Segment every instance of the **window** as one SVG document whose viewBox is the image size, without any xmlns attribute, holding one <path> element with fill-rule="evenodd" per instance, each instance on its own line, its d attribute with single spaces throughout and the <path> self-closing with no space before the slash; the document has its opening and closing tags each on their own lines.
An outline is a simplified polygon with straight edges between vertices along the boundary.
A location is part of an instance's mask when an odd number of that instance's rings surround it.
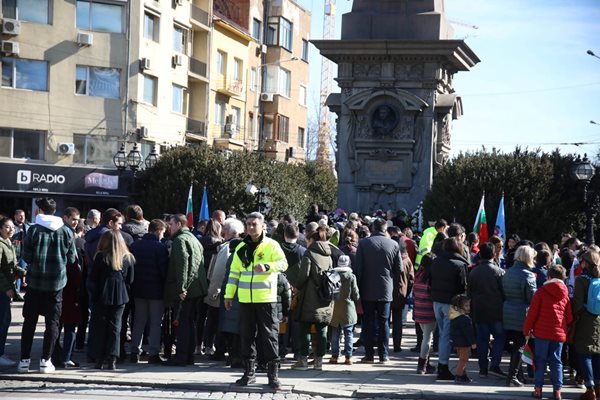
<svg viewBox="0 0 600 400">
<path fill-rule="evenodd" d="M 184 114 L 184 94 L 185 88 L 179 85 L 173 84 L 172 87 L 173 88 L 172 93 L 172 111 L 177 113 Z"/>
<path fill-rule="evenodd" d="M 239 59 L 235 58 L 234 59 L 234 64 L 233 75 L 232 77 L 234 81 L 242 82 L 243 70 L 243 61 Z"/>
<path fill-rule="evenodd" d="M 217 72 L 222 75 L 225 75 L 226 71 L 226 55 L 225 53 L 221 51 L 217 51 L 216 66 Z"/>
<path fill-rule="evenodd" d="M 21 159 L 44 160 L 44 152 L 47 132 L 43 131 L 26 130 L 6 128 L 0 128 L 0 157 L 6 157 L 16 159 Z"/>
<path fill-rule="evenodd" d="M 187 42 L 187 38 L 188 30 L 176 25 L 175 24 L 173 32 L 173 50 L 178 53 L 186 54 Z"/>
<path fill-rule="evenodd" d="M 309 50 L 309 44 L 308 40 L 303 39 L 302 42 L 302 60 L 308 62 Z"/>
<path fill-rule="evenodd" d="M 144 82 L 143 91 L 143 101 L 148 104 L 156 106 L 157 104 L 157 78 L 152 76 L 144 75 L 144 79 L 143 84 Z"/>
<path fill-rule="evenodd" d="M 281 115 L 277 115 L 277 139 L 279 140 L 287 143 L 289 139 L 289 118 L 285 116 Z"/>
<path fill-rule="evenodd" d="M 304 148 L 305 146 L 305 129 L 300 127 L 298 129 L 297 146 L 301 148 Z"/>
<path fill-rule="evenodd" d="M 292 36 L 293 34 L 292 23 L 287 20 L 283 18 L 280 18 L 280 41 L 279 45 L 288 50 L 292 52 Z"/>
<path fill-rule="evenodd" d="M 254 17 L 252 25 L 252 37 L 258 41 L 260 42 L 261 40 L 262 22 Z"/>
<path fill-rule="evenodd" d="M 49 24 L 49 0 L 2 0 L 2 13 L 4 18 L 8 18 L 17 19 L 30 22 L 45 24 Z"/>
<path fill-rule="evenodd" d="M 10 58 L 2 58 L 2 87 L 6 87 L 20 89 L 25 89 L 37 91 L 47 91 L 48 83 L 48 65 L 46 61 Z"/>
<path fill-rule="evenodd" d="M 145 12 L 144 17 L 144 38 L 157 42 L 159 42 L 159 21 L 160 21 L 159 17 L 149 12 Z"/>
<path fill-rule="evenodd" d="M 95 31 L 118 33 L 123 33 L 124 6 L 120 5 L 108 3 L 104 3 L 99 1 L 90 2 L 90 1 L 77 0 L 76 15 L 76 24 L 77 28 Z"/>
<path fill-rule="evenodd" d="M 74 163 L 85 164 L 90 164 L 108 166 L 114 166 L 113 161 L 113 156 L 117 151 L 120 144 L 119 142 L 122 138 L 113 136 L 97 135 L 75 134 L 73 136 L 73 142 L 75 146 Z"/>
<path fill-rule="evenodd" d="M 76 83 L 75 94 L 118 99 L 120 96 L 120 70 L 115 68 L 106 68 L 82 66 L 77 66 L 76 73 Z"/>
<path fill-rule="evenodd" d="M 289 98 L 291 93 L 291 72 L 283 68 L 279 68 L 278 92 L 281 95 Z"/>
<path fill-rule="evenodd" d="M 255 91 L 257 90 L 257 69 L 254 67 L 252 67 L 250 71 L 250 90 Z"/>
<path fill-rule="evenodd" d="M 280 46 L 292 52 L 293 32 L 293 24 L 289 21 L 281 17 L 270 17 L 267 29 L 267 34 L 266 43 L 269 45 Z"/>
<path fill-rule="evenodd" d="M 236 125 L 236 129 L 240 130 L 239 129 L 241 125 L 241 109 L 238 107 L 232 106 L 232 123 Z"/>
<path fill-rule="evenodd" d="M 307 88 L 306 86 L 301 84 L 299 87 L 299 104 L 303 106 L 306 106 L 307 104 Z"/>
<path fill-rule="evenodd" d="M 225 102 L 218 100 L 215 103 L 215 124 L 220 125 L 224 125 L 225 119 L 225 109 L 226 107 Z"/>
</svg>

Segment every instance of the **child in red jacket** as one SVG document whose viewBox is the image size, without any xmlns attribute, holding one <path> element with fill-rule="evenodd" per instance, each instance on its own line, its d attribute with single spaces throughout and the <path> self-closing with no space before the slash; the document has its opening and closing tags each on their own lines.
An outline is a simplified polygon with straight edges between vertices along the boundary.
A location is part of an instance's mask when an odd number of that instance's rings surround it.
<svg viewBox="0 0 600 400">
<path fill-rule="evenodd" d="M 534 356 L 535 360 L 534 391 L 532 395 L 535 398 L 542 398 L 542 388 L 547 363 L 550 368 L 550 376 L 553 387 L 553 395 L 555 400 L 560 400 L 563 381 L 563 368 L 561 360 L 561 352 L 563 344 L 566 340 L 567 326 L 571 324 L 573 319 L 567 288 L 564 282 L 566 278 L 566 270 L 560 265 L 550 267 L 548 274 L 548 279 L 541 288 L 537 290 L 532 300 L 523 329 L 523 333 L 526 337 L 532 334 L 535 338 Z"/>
</svg>

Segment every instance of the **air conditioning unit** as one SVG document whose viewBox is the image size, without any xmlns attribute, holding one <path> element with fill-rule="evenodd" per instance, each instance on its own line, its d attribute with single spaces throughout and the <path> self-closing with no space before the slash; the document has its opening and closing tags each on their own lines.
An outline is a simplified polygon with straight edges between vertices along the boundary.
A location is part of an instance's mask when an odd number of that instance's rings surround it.
<svg viewBox="0 0 600 400">
<path fill-rule="evenodd" d="M 140 71 L 142 71 L 150 69 L 150 59 L 146 58 L 142 58 L 139 62 L 139 67 Z"/>
<path fill-rule="evenodd" d="M 7 55 L 18 55 L 19 53 L 19 43 L 11 41 L 2 41 L 0 45 L 1 46 L 0 48 L 1 52 L 2 52 Z"/>
<path fill-rule="evenodd" d="M 233 125 L 237 124 L 237 118 L 235 114 L 228 114 L 226 117 L 225 123 L 228 124 L 233 124 Z"/>
<path fill-rule="evenodd" d="M 75 153 L 75 145 L 72 143 L 59 143 L 57 149 L 58 154 L 63 155 L 74 155 Z"/>
<path fill-rule="evenodd" d="M 183 0 L 174 0 L 174 4 L 177 6 L 182 6 L 183 4 Z"/>
<path fill-rule="evenodd" d="M 4 18 L 2 22 L 2 33 L 6 35 L 19 35 L 21 30 L 21 25 L 20 21 L 14 19 Z"/>
<path fill-rule="evenodd" d="M 226 123 L 224 127 L 224 132 L 227 134 L 231 136 L 234 136 L 237 132 L 237 127 L 235 123 Z"/>
<path fill-rule="evenodd" d="M 273 102 L 274 97 L 274 93 L 262 93 L 260 96 L 260 100 L 264 102 Z"/>
<path fill-rule="evenodd" d="M 262 54 L 266 54 L 267 52 L 267 45 L 263 44 L 259 44 L 256 49 L 256 55 L 257 57 L 261 55 Z"/>
<path fill-rule="evenodd" d="M 181 66 L 183 62 L 183 56 L 179 54 L 174 54 L 172 58 L 172 62 L 173 66 Z"/>
<path fill-rule="evenodd" d="M 77 43 L 81 46 L 91 46 L 93 43 L 93 35 L 92 33 L 78 32 L 77 37 Z"/>
<path fill-rule="evenodd" d="M 136 132 L 139 139 L 143 139 L 148 138 L 149 135 L 148 128 L 144 126 L 140 126 L 142 127 L 136 129 Z"/>
</svg>

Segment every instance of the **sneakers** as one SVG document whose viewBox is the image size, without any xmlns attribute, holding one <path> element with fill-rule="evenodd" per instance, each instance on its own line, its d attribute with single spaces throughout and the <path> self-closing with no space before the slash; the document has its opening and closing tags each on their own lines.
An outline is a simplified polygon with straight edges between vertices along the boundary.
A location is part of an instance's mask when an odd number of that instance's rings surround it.
<svg viewBox="0 0 600 400">
<path fill-rule="evenodd" d="M 479 372 L 479 377 L 482 378 L 487 378 L 489 373 L 489 371 L 484 369 L 480 369 Z"/>
<path fill-rule="evenodd" d="M 361 358 L 360 362 L 366 364 L 373 364 L 375 363 L 374 358 L 365 356 L 366 357 Z"/>
<path fill-rule="evenodd" d="M 2 355 L 0 358 L 0 367 L 6 367 L 15 366 L 16 364 L 17 363 L 5 355 Z"/>
<path fill-rule="evenodd" d="M 60 369 L 61 368 L 66 369 L 80 368 L 80 364 L 71 360 L 59 364 Z"/>
<path fill-rule="evenodd" d="M 380 357 L 379 362 L 381 364 L 388 364 L 389 362 L 389 358 L 385 357 Z"/>
<path fill-rule="evenodd" d="M 55 370 L 55 368 L 50 359 L 46 360 L 45 359 L 41 359 L 40 362 L 40 373 L 48 374 L 49 373 L 53 373 Z"/>
<path fill-rule="evenodd" d="M 323 368 L 323 361 L 322 357 L 316 357 L 314 360 L 314 366 L 313 366 L 315 370 L 321 371 Z"/>
<path fill-rule="evenodd" d="M 454 384 L 468 384 L 472 383 L 472 380 L 468 377 L 466 373 L 463 375 L 459 376 L 455 376 L 454 382 L 456 383 Z"/>
<path fill-rule="evenodd" d="M 499 378 L 506 379 L 507 375 L 506 373 L 501 370 L 499 366 L 494 366 L 496 367 L 490 367 L 488 372 L 490 373 L 488 374 Z"/>
<path fill-rule="evenodd" d="M 20 373 L 29 373 L 30 359 L 21 359 L 18 364 L 17 368 L 17 372 Z"/>
<path fill-rule="evenodd" d="M 507 378 L 507 381 L 506 386 L 511 387 L 522 387 L 525 385 L 515 377 L 511 377 L 513 378 Z"/>
<path fill-rule="evenodd" d="M 307 371 L 308 369 L 308 362 L 307 357 L 300 357 L 291 367 L 291 369 L 296 370 L 303 371 Z"/>
</svg>

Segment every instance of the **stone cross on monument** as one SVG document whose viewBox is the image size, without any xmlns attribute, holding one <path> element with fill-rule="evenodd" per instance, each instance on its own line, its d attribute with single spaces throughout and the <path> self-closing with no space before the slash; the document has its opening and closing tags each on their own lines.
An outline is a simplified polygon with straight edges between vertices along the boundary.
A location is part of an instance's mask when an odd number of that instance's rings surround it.
<svg viewBox="0 0 600 400">
<path fill-rule="evenodd" d="M 331 111 L 337 114 L 337 140 L 336 167 L 338 175 L 338 205 L 348 211 L 371 212 L 377 209 L 401 209 L 414 210 L 424 198 L 431 185 L 434 171 L 446 162 L 450 151 L 451 121 L 462 115 L 462 103 L 453 86 L 453 77 L 456 72 L 467 71 L 480 61 L 463 40 L 452 40 L 453 31 L 445 16 L 443 0 L 354 0 L 351 12 L 342 16 L 342 40 L 312 40 L 323 56 L 338 64 L 338 83 L 342 93 L 332 94 L 327 102 Z"/>
</svg>

